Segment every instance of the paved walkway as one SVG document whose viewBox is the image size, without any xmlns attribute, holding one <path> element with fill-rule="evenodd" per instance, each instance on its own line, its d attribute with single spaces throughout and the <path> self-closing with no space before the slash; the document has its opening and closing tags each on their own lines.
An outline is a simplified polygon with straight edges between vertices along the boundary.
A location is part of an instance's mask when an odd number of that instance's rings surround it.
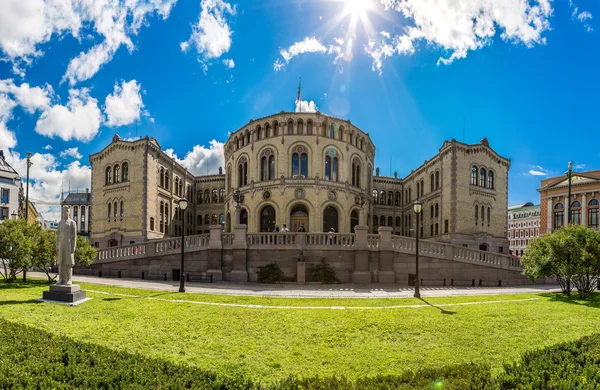
<svg viewBox="0 0 600 390">
<path fill-rule="evenodd" d="M 256 283 L 238 283 L 226 282 L 204 283 L 186 282 L 186 291 L 190 293 L 215 294 L 241 296 L 296 298 L 407 298 L 413 296 L 414 289 L 395 285 L 374 284 L 370 285 L 346 284 L 332 285 L 310 284 L 306 285 L 284 284 L 269 285 Z M 421 296 L 426 297 L 463 296 L 534 293 L 555 292 L 560 290 L 558 285 L 528 285 L 513 287 L 421 287 Z M 76 282 L 131 288 L 136 288 L 177 292 L 179 287 L 179 282 L 150 280 L 102 278 L 91 276 L 74 275 L 72 279 Z M 39 272 L 27 272 L 28 276 L 33 277 L 46 278 L 46 274 Z"/>
</svg>

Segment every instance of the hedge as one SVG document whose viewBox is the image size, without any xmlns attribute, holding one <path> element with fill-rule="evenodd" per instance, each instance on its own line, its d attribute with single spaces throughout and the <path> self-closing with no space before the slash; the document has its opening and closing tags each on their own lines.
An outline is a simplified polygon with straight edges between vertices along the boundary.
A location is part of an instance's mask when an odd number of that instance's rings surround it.
<svg viewBox="0 0 600 390">
<path fill-rule="evenodd" d="M 304 378 L 290 377 L 276 383 L 259 383 L 247 378 L 226 376 L 194 367 L 146 357 L 138 354 L 112 350 L 106 347 L 78 341 L 20 324 L 0 319 L 0 389 L 7 389 L 189 389 L 252 389 L 289 390 L 312 389 L 333 390 L 360 389 L 371 390 L 396 389 L 400 390 L 433 389 L 595 389 L 600 380 L 600 335 L 595 335 L 524 354 L 518 363 L 505 365 L 503 370 L 496 376 L 492 376 L 489 365 L 468 364 L 431 368 L 405 372 L 399 375 L 383 375 L 361 378 L 351 381 L 343 377 L 314 377 Z"/>
</svg>

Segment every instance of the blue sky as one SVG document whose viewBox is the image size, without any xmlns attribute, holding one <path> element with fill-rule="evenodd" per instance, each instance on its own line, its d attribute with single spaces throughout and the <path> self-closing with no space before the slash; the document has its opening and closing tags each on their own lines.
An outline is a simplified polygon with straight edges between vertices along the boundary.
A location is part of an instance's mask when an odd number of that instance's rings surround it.
<svg viewBox="0 0 600 390">
<path fill-rule="evenodd" d="M 600 85 L 600 39 L 595 16 L 600 14 L 600 2 L 593 0 L 503 0 L 465 0 L 458 2 L 435 0 L 282 0 L 204 1 L 160 0 L 72 0 L 70 7 L 57 0 L 9 0 L 0 24 L 0 141 L 8 160 L 24 175 L 24 154 L 34 152 L 32 198 L 52 203 L 59 194 L 61 182 L 82 189 L 89 186 L 89 156 L 107 145 L 115 132 L 126 139 L 137 135 L 156 137 L 164 149 L 171 149 L 193 173 L 217 172 L 227 135 L 253 119 L 283 110 L 294 111 L 299 78 L 302 77 L 302 101 L 324 113 L 346 118 L 370 134 L 376 146 L 376 164 L 385 175 L 395 171 L 404 176 L 435 154 L 446 138 L 475 143 L 486 137 L 498 153 L 512 159 L 509 183 L 509 204 L 540 200 L 536 191 L 542 178 L 564 172 L 569 160 L 573 160 L 578 170 L 600 169 L 598 89 Z M 52 218 L 56 213 L 55 207 L 39 207 Z"/>
</svg>

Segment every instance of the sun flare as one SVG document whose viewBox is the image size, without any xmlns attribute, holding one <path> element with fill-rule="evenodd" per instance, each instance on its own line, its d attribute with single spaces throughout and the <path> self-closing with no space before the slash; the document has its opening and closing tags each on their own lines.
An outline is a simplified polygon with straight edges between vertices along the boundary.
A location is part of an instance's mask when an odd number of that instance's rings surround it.
<svg viewBox="0 0 600 390">
<path fill-rule="evenodd" d="M 368 11 L 372 8 L 372 0 L 344 0 L 345 4 L 345 13 L 352 15 L 354 17 L 364 17 Z"/>
</svg>

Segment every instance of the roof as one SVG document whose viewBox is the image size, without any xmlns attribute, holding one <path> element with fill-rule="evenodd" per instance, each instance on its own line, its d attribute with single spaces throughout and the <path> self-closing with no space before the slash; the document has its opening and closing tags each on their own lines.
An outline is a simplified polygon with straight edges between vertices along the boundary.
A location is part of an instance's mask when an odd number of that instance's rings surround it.
<svg viewBox="0 0 600 390">
<path fill-rule="evenodd" d="M 10 165 L 6 161 L 4 157 L 3 151 L 0 150 L 0 172 L 6 172 L 18 175 L 18 174 Z"/>
<path fill-rule="evenodd" d="M 63 202 L 63 204 L 72 205 L 87 205 L 91 203 L 91 193 L 69 193 Z"/>
<path fill-rule="evenodd" d="M 600 183 L 600 170 L 594 170 L 596 171 L 580 172 L 572 172 L 571 177 L 571 181 L 573 186 L 581 184 L 596 183 Z M 568 186 L 568 179 L 566 175 L 545 179 L 541 181 L 538 191 L 539 192 L 553 188 L 566 187 Z"/>
<path fill-rule="evenodd" d="M 510 211 L 520 209 L 527 207 L 533 206 L 535 205 L 531 202 L 526 202 L 528 203 L 513 205 L 508 207 L 509 212 Z"/>
</svg>

